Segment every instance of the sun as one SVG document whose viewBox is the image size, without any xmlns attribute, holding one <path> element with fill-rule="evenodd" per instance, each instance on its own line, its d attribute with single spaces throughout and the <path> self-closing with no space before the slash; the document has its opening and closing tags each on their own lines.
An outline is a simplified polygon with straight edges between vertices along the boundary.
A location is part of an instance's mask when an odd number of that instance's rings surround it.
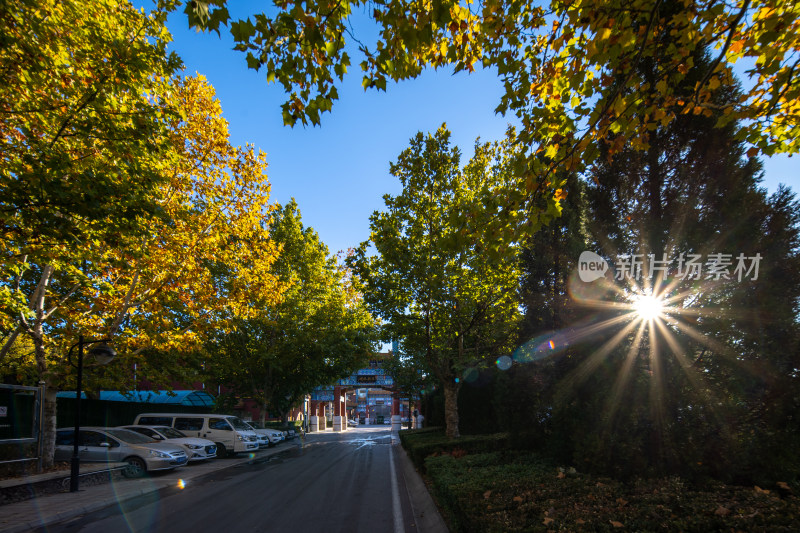
<svg viewBox="0 0 800 533">
<path fill-rule="evenodd" d="M 642 294 L 635 297 L 633 301 L 633 309 L 640 319 L 644 321 L 651 321 L 662 316 L 664 307 L 662 299 L 649 294 Z"/>
</svg>

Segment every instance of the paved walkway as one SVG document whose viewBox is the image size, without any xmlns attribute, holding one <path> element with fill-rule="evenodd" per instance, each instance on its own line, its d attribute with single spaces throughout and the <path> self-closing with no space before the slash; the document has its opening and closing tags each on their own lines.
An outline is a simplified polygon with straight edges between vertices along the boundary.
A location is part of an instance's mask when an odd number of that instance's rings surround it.
<svg viewBox="0 0 800 533">
<path fill-rule="evenodd" d="M 273 455 L 289 449 L 301 441 L 299 439 L 283 443 L 275 447 L 257 452 L 253 455 L 230 459 L 217 459 L 180 468 L 165 474 L 159 474 L 139 479 L 115 479 L 107 483 L 82 487 L 78 493 L 67 492 L 45 495 L 29 500 L 0 506 L 0 531 L 7 533 L 27 532 L 72 519 L 84 514 L 119 505 L 123 502 L 179 484 L 190 485 L 193 480 L 217 471 Z M 405 478 L 415 518 L 416 530 L 423 533 L 442 533 L 448 531 L 422 480 L 400 445 L 396 445 L 399 461 L 398 469 Z M 39 475 L 55 479 L 69 477 L 69 471 Z M 321 433 L 310 433 L 304 438 L 312 440 Z"/>
</svg>

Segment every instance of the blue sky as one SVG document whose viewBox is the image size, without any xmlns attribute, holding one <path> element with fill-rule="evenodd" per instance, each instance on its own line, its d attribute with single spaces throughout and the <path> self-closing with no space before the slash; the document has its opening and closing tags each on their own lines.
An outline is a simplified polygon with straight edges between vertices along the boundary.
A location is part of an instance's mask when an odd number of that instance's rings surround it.
<svg viewBox="0 0 800 533">
<path fill-rule="evenodd" d="M 205 76 L 215 88 L 226 118 L 230 124 L 231 139 L 234 145 L 252 144 L 266 152 L 273 200 L 284 203 L 293 197 L 297 200 L 305 225 L 313 227 L 333 252 L 356 246 L 369 237 L 369 216 L 373 211 L 383 209 L 383 194 L 397 194 L 400 190 L 398 181 L 389 174 L 389 165 L 408 144 L 409 139 L 418 131 L 431 132 L 445 121 L 453 134 L 452 141 L 464 151 L 462 163 L 470 156 L 476 137 L 486 141 L 501 139 L 508 124 L 517 122 L 512 116 L 503 117 L 493 113 L 503 91 L 499 78 L 489 70 L 452 75 L 449 71 L 427 71 L 418 79 L 387 85 L 387 92 L 363 91 L 358 57 L 353 53 L 353 65 L 339 88 L 339 101 L 335 102 L 331 113 L 322 114 L 321 127 L 283 127 L 280 106 L 287 98 L 280 85 L 266 83 L 266 73 L 247 69 L 243 54 L 232 50 L 233 42 L 223 27 L 219 38 L 216 33 L 202 34 L 189 29 L 184 13 L 173 13 L 168 24 L 174 39 L 171 47 L 184 61 L 187 75 L 197 72 Z M 796 191 L 800 190 L 796 159 L 781 156 L 766 160 L 764 185 L 772 192 L 783 182 Z M 233 17 L 246 16 L 249 12 L 231 7 Z"/>
</svg>

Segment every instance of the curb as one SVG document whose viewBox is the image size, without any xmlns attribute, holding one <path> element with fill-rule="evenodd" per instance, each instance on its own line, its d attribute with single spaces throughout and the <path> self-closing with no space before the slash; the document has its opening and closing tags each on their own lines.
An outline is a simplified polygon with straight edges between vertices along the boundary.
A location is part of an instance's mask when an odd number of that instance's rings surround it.
<svg viewBox="0 0 800 533">
<path fill-rule="evenodd" d="M 414 518 L 415 530 L 420 533 L 448 533 L 449 530 L 425 484 L 421 476 L 417 471 L 402 445 L 398 443 L 396 447 L 398 457 L 401 464 L 401 472 L 404 478 Z"/>
</svg>

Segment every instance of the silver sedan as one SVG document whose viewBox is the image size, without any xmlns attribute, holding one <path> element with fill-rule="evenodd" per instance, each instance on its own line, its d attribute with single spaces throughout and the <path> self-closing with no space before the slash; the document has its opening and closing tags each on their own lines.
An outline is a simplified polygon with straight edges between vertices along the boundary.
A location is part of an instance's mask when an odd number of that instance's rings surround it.
<svg viewBox="0 0 800 533">
<path fill-rule="evenodd" d="M 180 446 L 156 441 L 143 435 L 126 429 L 99 427 L 86 427 L 79 430 L 78 451 L 81 462 L 127 462 L 129 466 L 125 473 L 128 477 L 139 477 L 150 471 L 173 469 L 188 464 L 188 455 Z M 57 429 L 54 461 L 69 461 L 73 455 L 74 443 L 74 429 Z"/>
</svg>

